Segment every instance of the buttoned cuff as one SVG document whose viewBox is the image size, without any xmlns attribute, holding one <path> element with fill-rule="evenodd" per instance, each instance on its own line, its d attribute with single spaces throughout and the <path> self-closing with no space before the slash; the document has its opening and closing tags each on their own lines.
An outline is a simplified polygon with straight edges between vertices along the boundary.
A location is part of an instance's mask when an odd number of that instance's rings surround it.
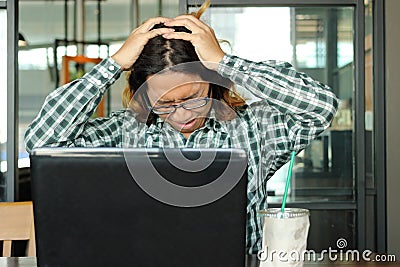
<svg viewBox="0 0 400 267">
<path fill-rule="evenodd" d="M 218 73 L 225 77 L 233 77 L 231 76 L 237 73 L 237 72 L 248 73 L 250 68 L 253 63 L 253 62 L 231 55 L 229 55 L 225 54 L 221 61 L 219 63 L 217 70 Z"/>
<path fill-rule="evenodd" d="M 103 93 L 119 78 L 122 72 L 121 67 L 111 58 L 109 57 L 104 59 L 98 64 L 92 68 L 89 72 L 85 74 L 85 78 L 99 89 L 100 92 Z"/>
</svg>

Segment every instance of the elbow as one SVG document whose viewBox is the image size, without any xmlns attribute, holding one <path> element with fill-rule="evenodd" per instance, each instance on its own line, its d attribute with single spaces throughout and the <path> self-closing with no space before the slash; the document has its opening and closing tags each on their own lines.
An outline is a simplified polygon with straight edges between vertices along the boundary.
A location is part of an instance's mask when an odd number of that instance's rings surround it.
<svg viewBox="0 0 400 267">
<path fill-rule="evenodd" d="M 30 154 L 34 148 L 38 147 L 40 142 L 38 137 L 37 132 L 32 131 L 32 128 L 29 126 L 24 136 L 24 142 L 26 151 Z"/>
<path fill-rule="evenodd" d="M 30 135 L 28 131 L 25 134 L 24 142 L 26 151 L 30 154 L 31 152 L 34 148 L 34 143 L 32 139 L 31 137 L 30 139 Z"/>
<path fill-rule="evenodd" d="M 328 118 L 329 125 L 331 123 L 337 112 L 339 104 L 339 100 L 334 93 L 331 92 L 331 96 L 330 107 L 328 116 L 329 120 Z"/>
<path fill-rule="evenodd" d="M 324 129 L 328 128 L 331 124 L 336 114 L 338 109 L 339 101 L 337 97 L 331 92 L 328 96 L 329 100 L 325 103 L 327 103 L 324 112 L 320 115 L 322 115 L 322 121 L 323 127 Z"/>
<path fill-rule="evenodd" d="M 328 126 L 333 120 L 336 114 L 338 109 L 338 105 L 339 103 L 338 99 L 334 96 L 332 99 L 332 102 L 330 103 L 330 107 L 331 108 L 327 109 L 327 114 L 326 118 Z"/>
<path fill-rule="evenodd" d="M 328 92 L 325 96 L 319 107 L 315 110 L 314 114 L 315 116 L 313 122 L 314 120 L 314 126 L 316 126 L 320 130 L 317 132 L 321 132 L 330 127 L 333 120 L 336 114 L 338 109 L 339 101 L 337 97 L 331 92 Z"/>
<path fill-rule="evenodd" d="M 28 153 L 28 154 L 32 154 L 31 153 L 34 148 L 35 147 L 27 143 L 25 143 L 25 148 Z"/>
</svg>

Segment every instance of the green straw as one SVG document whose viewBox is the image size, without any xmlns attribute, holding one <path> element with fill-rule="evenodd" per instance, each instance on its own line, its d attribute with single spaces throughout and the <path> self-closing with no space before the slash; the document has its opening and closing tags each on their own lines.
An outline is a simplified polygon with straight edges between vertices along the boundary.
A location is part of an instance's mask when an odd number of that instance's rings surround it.
<svg viewBox="0 0 400 267">
<path fill-rule="evenodd" d="M 291 155 L 289 168 L 287 176 L 286 184 L 284 193 L 282 205 L 281 210 L 282 215 L 284 212 L 285 207 L 288 193 L 288 189 L 289 189 L 292 172 L 293 165 L 294 163 L 295 155 L 295 151 L 292 151 Z"/>
</svg>

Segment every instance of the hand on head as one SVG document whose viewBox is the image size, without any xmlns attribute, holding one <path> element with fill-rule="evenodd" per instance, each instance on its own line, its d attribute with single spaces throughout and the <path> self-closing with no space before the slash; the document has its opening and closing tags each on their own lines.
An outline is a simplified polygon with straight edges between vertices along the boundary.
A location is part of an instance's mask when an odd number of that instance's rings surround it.
<svg viewBox="0 0 400 267">
<path fill-rule="evenodd" d="M 160 17 L 149 19 L 133 31 L 122 46 L 112 57 L 122 68 L 124 70 L 128 70 L 135 62 L 140 55 L 144 47 L 149 40 L 157 36 L 161 35 L 166 39 L 178 39 L 190 42 L 193 46 L 201 62 L 209 69 L 216 69 L 218 63 L 222 60 L 224 53 L 220 46 L 212 28 L 192 15 L 182 15 L 173 19 Z M 173 28 L 161 28 L 153 29 L 154 25 L 158 24 L 163 22 L 166 27 L 182 26 L 185 27 L 192 32 L 175 32 Z"/>
<path fill-rule="evenodd" d="M 179 39 L 191 42 L 194 47 L 197 54 L 202 63 L 204 63 L 207 68 L 214 69 L 217 67 L 217 63 L 221 61 L 224 55 L 224 53 L 220 46 L 218 41 L 212 28 L 192 15 L 182 15 L 170 20 L 166 21 L 164 24 L 167 26 L 183 26 L 190 30 L 193 33 L 179 32 L 170 32 L 162 34 L 163 37 L 167 39 Z"/>
<path fill-rule="evenodd" d="M 169 18 L 157 17 L 155 18 L 151 18 L 147 20 L 141 25 L 130 33 L 129 37 L 127 39 L 121 47 L 112 57 L 122 68 L 123 70 L 127 70 L 131 68 L 131 67 L 140 55 L 144 47 L 150 39 L 163 34 L 169 33 L 175 31 L 170 28 L 163 28 L 153 29 L 154 25 L 161 23 L 164 23 L 172 19 Z"/>
</svg>

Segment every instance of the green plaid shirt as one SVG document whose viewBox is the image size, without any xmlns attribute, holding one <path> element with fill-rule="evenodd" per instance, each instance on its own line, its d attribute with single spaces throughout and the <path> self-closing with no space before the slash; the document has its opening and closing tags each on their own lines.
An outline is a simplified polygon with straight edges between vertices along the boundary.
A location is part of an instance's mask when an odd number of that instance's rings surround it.
<svg viewBox="0 0 400 267">
<path fill-rule="evenodd" d="M 253 62 L 233 56 L 226 55 L 218 65 L 218 73 L 244 88 L 261 100 L 242 107 L 237 110 L 237 115 L 233 120 L 221 121 L 217 120 L 212 109 L 203 127 L 196 130 L 188 139 L 159 118 L 156 123 L 149 126 L 135 119 L 131 112 L 123 110 L 112 113 L 109 117 L 92 119 L 91 117 L 105 92 L 122 73 L 120 66 L 110 58 L 105 59 L 83 77 L 57 89 L 48 96 L 38 115 L 30 125 L 25 135 L 26 148 L 29 152 L 36 147 L 50 146 L 55 147 L 160 147 L 221 148 L 243 148 L 248 152 L 247 235 L 247 253 L 254 254 L 261 249 L 262 227 L 257 211 L 267 207 L 266 181 L 289 160 L 292 149 L 298 152 L 306 147 L 314 138 L 328 127 L 335 114 L 338 102 L 335 96 L 328 87 L 297 71 L 288 63 L 276 61 Z"/>
</svg>

